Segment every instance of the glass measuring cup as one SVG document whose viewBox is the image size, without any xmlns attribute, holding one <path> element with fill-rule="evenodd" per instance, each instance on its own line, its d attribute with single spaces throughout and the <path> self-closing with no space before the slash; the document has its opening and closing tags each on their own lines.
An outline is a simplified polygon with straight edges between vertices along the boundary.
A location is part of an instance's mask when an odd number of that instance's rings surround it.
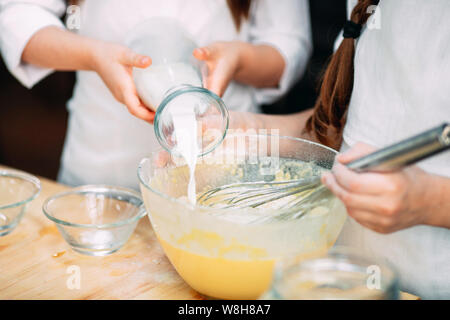
<svg viewBox="0 0 450 320">
<path fill-rule="evenodd" d="M 227 132 L 229 119 L 227 108 L 221 98 L 212 92 L 204 88 L 202 82 L 202 63 L 193 57 L 192 52 L 197 46 L 186 31 L 179 24 L 176 20 L 164 17 L 155 17 L 138 24 L 131 30 L 125 42 L 128 47 L 140 54 L 150 56 L 152 60 L 152 65 L 145 69 L 133 68 L 133 77 L 137 91 L 142 101 L 150 108 L 156 112 L 154 123 L 155 134 L 159 142 L 167 151 L 177 154 L 179 148 L 178 144 L 184 129 L 189 130 L 194 126 L 197 130 L 197 143 L 200 149 L 199 156 L 204 155 L 212 151 L 221 143 Z M 178 134 L 174 132 L 174 122 L 186 123 L 187 128 L 177 128 Z"/>
</svg>

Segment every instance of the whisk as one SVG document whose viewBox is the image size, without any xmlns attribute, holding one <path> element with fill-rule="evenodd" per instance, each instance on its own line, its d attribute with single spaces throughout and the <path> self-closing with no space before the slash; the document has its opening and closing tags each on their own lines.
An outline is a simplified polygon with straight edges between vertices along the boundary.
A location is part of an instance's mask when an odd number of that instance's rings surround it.
<svg viewBox="0 0 450 320">
<path fill-rule="evenodd" d="M 320 175 L 310 178 L 286 181 L 270 182 L 263 181 L 257 182 L 236 183 L 213 188 L 200 195 L 197 199 L 198 203 L 212 207 L 231 208 L 257 208 L 274 202 L 281 199 L 286 199 L 278 209 L 294 209 L 289 211 L 298 216 L 305 213 L 305 209 L 320 205 L 321 201 L 327 201 L 331 193 L 321 182 Z M 348 168 L 358 172 L 374 171 L 379 172 L 394 171 L 434 155 L 450 148 L 450 124 L 446 123 L 439 126 L 365 156 L 347 164 Z"/>
</svg>

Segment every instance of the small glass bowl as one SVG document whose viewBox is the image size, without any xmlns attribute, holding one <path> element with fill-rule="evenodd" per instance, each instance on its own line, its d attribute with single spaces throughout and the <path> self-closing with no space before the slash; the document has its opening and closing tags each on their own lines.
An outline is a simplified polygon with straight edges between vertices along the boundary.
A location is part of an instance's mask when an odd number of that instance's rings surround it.
<svg viewBox="0 0 450 320">
<path fill-rule="evenodd" d="M 398 274 L 394 267 L 384 261 L 366 256 L 357 250 L 351 248 L 338 246 L 333 248 L 326 254 L 320 254 L 310 257 L 298 257 L 281 260 L 275 269 L 274 278 L 271 289 L 264 294 L 260 299 L 265 300 L 396 300 L 399 296 L 399 281 Z"/>
<path fill-rule="evenodd" d="M 39 179 L 29 174 L 23 172 L 7 169 L 9 170 L 0 170 L 0 236 L 4 236 L 12 232 L 14 229 L 20 222 L 24 214 L 28 203 L 37 197 L 41 189 L 41 187 Z"/>
<path fill-rule="evenodd" d="M 140 194 L 132 190 L 124 188 L 104 185 L 88 185 L 73 189 L 69 191 L 57 194 L 46 200 L 43 206 L 43 211 L 46 216 L 55 223 L 62 236 L 75 252 L 93 256 L 103 256 L 116 252 L 125 244 L 133 232 L 138 222 L 146 213 Z"/>
</svg>

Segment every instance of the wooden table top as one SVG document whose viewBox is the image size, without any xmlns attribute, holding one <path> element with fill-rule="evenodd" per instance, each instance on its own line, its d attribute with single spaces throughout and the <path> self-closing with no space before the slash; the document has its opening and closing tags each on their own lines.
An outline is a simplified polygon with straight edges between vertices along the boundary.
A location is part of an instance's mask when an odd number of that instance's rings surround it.
<svg viewBox="0 0 450 320">
<path fill-rule="evenodd" d="M 115 253 L 104 257 L 91 257 L 74 252 L 60 235 L 55 225 L 42 213 L 42 204 L 49 196 L 67 189 L 67 187 L 50 180 L 40 178 L 42 186 L 40 196 L 30 203 L 20 224 L 8 235 L 0 237 L 0 299 L 201 299 L 200 295 L 188 286 L 178 275 L 166 257 L 158 242 L 147 217 L 141 219 L 134 233 L 124 247 Z M 74 280 L 75 272 L 80 275 L 79 290 Z"/>
</svg>

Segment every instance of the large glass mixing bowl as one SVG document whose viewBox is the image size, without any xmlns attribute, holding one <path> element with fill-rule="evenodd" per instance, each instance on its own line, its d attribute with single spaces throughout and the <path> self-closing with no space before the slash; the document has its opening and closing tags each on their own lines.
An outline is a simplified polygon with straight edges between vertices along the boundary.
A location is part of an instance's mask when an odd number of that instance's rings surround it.
<svg viewBox="0 0 450 320">
<path fill-rule="evenodd" d="M 183 160 L 160 151 L 141 161 L 138 171 L 143 199 L 154 230 L 167 256 L 181 277 L 193 288 L 205 296 L 226 299 L 256 299 L 271 285 L 274 264 L 278 259 L 290 256 L 309 256 L 329 249 L 337 239 L 347 216 L 345 208 L 339 200 L 330 194 L 327 200 L 318 207 L 312 206 L 307 214 L 295 219 L 285 219 L 286 209 L 260 208 L 235 209 L 214 208 L 192 204 L 186 200 L 189 171 Z M 195 173 L 197 195 L 211 188 L 235 182 L 246 182 L 280 180 L 318 175 L 321 171 L 331 169 L 337 152 L 324 146 L 296 138 L 262 135 L 230 134 L 213 153 L 199 159 Z"/>
</svg>

